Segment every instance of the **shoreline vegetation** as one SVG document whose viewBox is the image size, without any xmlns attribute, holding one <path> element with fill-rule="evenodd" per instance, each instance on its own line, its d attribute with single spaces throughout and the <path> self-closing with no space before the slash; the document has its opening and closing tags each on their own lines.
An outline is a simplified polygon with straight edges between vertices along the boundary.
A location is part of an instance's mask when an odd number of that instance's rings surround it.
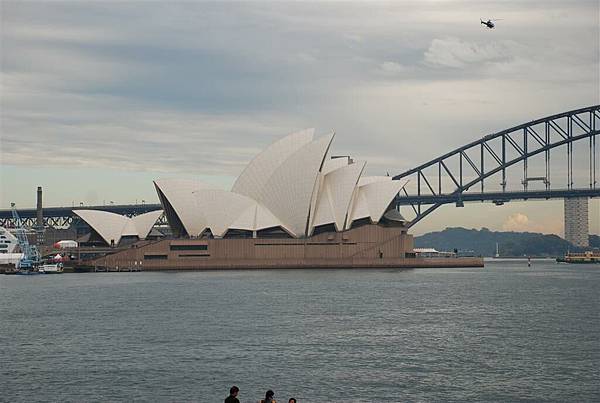
<svg viewBox="0 0 600 403">
<path fill-rule="evenodd" d="M 600 248 L 600 235 L 589 235 L 590 246 L 586 248 L 577 247 L 557 235 L 525 232 L 513 232 L 491 231 L 485 227 L 480 230 L 457 227 L 449 227 L 441 231 L 431 232 L 414 238 L 415 248 L 430 247 L 442 251 L 465 250 L 472 251 L 476 256 L 493 257 L 496 253 L 496 242 L 498 245 L 499 257 L 535 256 L 540 257 L 554 257 L 563 256 L 568 252 L 581 252 Z"/>
</svg>

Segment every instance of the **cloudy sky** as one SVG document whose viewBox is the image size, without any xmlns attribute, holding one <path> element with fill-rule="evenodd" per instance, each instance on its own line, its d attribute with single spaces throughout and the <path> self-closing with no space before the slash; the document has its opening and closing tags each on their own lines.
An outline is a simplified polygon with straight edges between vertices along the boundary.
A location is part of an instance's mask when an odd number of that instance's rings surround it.
<svg viewBox="0 0 600 403">
<path fill-rule="evenodd" d="M 199 178 L 228 188 L 247 162 L 270 142 L 294 130 L 313 126 L 322 133 L 335 128 L 334 152 L 368 160 L 368 174 L 399 173 L 481 136 L 543 116 L 599 103 L 599 5 L 598 1 L 482 2 L 431 1 L 379 3 L 253 2 L 234 3 L 174 2 L 23 2 L 1 0 L 0 208 L 7 208 L 12 200 L 25 207 L 35 205 L 35 189 L 39 184 L 45 188 L 45 205 L 157 202 L 151 179 L 179 175 Z M 453 226 L 562 233 L 562 201 L 513 202 L 501 207 L 477 203 L 462 209 L 445 206 L 414 228 L 416 233 Z M 600 233 L 600 200 L 590 202 L 592 232 Z M 495 30 L 486 30 L 479 22 L 480 18 L 500 18 Z"/>
</svg>

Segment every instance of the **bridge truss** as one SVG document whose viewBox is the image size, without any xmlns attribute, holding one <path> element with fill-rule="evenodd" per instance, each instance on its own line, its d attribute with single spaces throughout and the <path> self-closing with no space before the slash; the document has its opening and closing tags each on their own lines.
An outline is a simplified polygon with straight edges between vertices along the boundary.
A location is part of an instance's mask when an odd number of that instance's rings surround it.
<svg viewBox="0 0 600 403">
<path fill-rule="evenodd" d="M 408 226 L 413 226 L 442 205 L 452 203 L 461 208 L 468 201 L 491 201 L 499 205 L 511 200 L 543 199 L 573 197 L 600 197 L 600 188 L 598 184 L 598 151 L 597 138 L 600 131 L 600 104 L 554 115 L 533 121 L 489 135 L 393 177 L 393 179 L 410 179 L 411 186 L 399 194 L 396 200 L 398 206 L 410 206 L 414 215 Z M 552 165 L 560 165 L 566 180 L 559 187 L 550 185 L 561 180 L 553 180 Z M 508 172 L 514 173 L 514 169 L 520 170 L 520 182 L 516 188 L 509 189 Z M 566 153 L 559 157 L 567 165 L 550 163 L 556 158 L 558 148 L 565 149 Z M 499 189 L 485 191 L 490 183 L 491 177 L 498 178 Z M 579 187 L 575 185 L 575 172 L 579 181 L 584 170 L 587 184 Z M 581 152 L 581 147 L 574 147 L 577 142 L 586 146 Z M 532 169 L 533 158 L 538 164 Z M 581 169 L 582 161 L 585 161 L 585 170 Z"/>
</svg>

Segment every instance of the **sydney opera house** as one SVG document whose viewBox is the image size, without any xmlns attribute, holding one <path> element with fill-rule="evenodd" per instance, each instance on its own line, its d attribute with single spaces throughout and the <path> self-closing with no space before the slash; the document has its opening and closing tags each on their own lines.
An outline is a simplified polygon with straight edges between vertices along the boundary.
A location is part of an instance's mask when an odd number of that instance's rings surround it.
<svg viewBox="0 0 600 403">
<path fill-rule="evenodd" d="M 163 209 L 132 218 L 104 212 L 77 210 L 77 214 L 90 225 L 94 234 L 110 245 L 118 245 L 125 239 L 143 240 L 147 237 L 156 219 L 164 212 L 174 237 L 153 242 L 146 241 L 98 259 L 94 264 L 109 267 L 142 266 L 146 269 L 157 269 L 341 267 L 397 267 L 406 265 L 414 257 L 412 236 L 407 234 L 404 220 L 395 207 L 394 198 L 406 183 L 392 180 L 389 176 L 364 176 L 366 162 L 333 155 L 331 149 L 334 133 L 315 138 L 313 129 L 307 129 L 281 138 L 255 157 L 246 167 L 228 191 L 198 181 L 179 179 L 158 179 L 154 184 Z"/>
<path fill-rule="evenodd" d="M 360 221 L 367 219 L 376 224 L 383 218 L 395 196 L 403 186 L 402 182 L 392 181 L 390 177 L 366 177 L 362 175 L 365 167 L 365 161 L 354 162 L 349 157 L 327 158 L 334 135 L 330 134 L 314 139 L 314 130 L 306 130 L 286 136 L 273 144 L 255 158 L 239 176 L 229 192 L 199 182 L 180 180 L 156 180 L 155 186 L 171 227 L 176 235 L 188 237 L 231 238 L 253 238 L 276 237 L 306 238 L 323 231 L 341 232 L 350 229 Z"/>
</svg>

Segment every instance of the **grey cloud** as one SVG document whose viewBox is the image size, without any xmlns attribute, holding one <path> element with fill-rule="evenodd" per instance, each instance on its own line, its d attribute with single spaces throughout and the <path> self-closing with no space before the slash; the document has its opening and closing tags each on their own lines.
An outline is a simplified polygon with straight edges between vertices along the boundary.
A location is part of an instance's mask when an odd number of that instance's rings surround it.
<svg viewBox="0 0 600 403">
<path fill-rule="evenodd" d="M 133 170 L 173 170 L 235 176 L 252 154 L 278 136 L 302 127 L 335 128 L 338 134 L 334 149 L 371 159 L 368 169 L 375 173 L 405 169 L 492 130 L 498 130 L 532 118 L 597 101 L 597 91 L 592 89 L 599 57 L 589 54 L 589 41 L 598 31 L 592 16 L 597 4 L 549 4 L 541 12 L 535 4 L 503 3 L 497 6 L 505 19 L 495 32 L 483 31 L 470 3 L 421 2 L 390 4 L 286 3 L 282 4 L 152 3 L 6 3 L 2 3 L 2 144 L 4 160 L 16 164 L 30 164 L 32 151 L 40 155 L 34 163 L 52 166 L 73 164 L 124 167 Z M 556 81 L 571 79 L 568 89 Z"/>
<path fill-rule="evenodd" d="M 429 48 L 425 53 L 424 58 L 425 63 L 436 66 L 437 65 L 446 67 L 461 68 L 471 64 L 475 64 L 493 61 L 507 60 L 513 52 L 510 51 L 516 47 L 514 43 L 500 42 L 494 42 L 482 44 L 466 42 L 454 37 L 439 39 L 434 39 Z"/>
</svg>

